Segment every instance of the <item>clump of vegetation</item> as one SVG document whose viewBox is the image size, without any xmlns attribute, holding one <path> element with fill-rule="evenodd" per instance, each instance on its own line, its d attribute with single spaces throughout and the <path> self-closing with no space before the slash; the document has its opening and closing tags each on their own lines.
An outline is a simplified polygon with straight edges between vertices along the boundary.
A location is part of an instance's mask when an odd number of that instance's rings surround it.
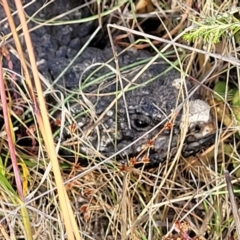
<svg viewBox="0 0 240 240">
<path fill-rule="evenodd" d="M 5 0 L 1 3 L 8 18 L 0 20 L 3 25 L 8 23 L 12 32 L 2 36 L 0 51 L 0 85 L 1 105 L 0 158 L 1 218 L 0 239 L 7 239 L 166 239 L 240 239 L 239 217 L 237 213 L 239 206 L 239 110 L 240 106 L 239 93 L 239 62 L 237 58 L 238 53 L 240 22 L 237 12 L 228 10 L 235 8 L 236 1 L 203 1 L 199 3 L 192 1 L 128 1 L 90 1 L 85 3 L 92 15 L 72 21 L 68 19 L 68 11 L 51 19 L 40 19 L 36 16 L 37 12 L 51 7 L 52 1 L 45 3 L 30 16 L 25 15 L 20 1 L 16 1 L 16 10 Z M 135 168 L 133 159 L 125 166 L 112 160 L 99 162 L 92 158 L 90 167 L 79 164 L 79 148 L 82 139 L 71 141 L 73 161 L 58 155 L 56 149 L 63 148 L 68 149 L 70 144 L 63 146 L 55 140 L 65 127 L 62 120 L 53 117 L 67 99 L 62 99 L 53 91 L 49 94 L 50 84 L 45 91 L 41 87 L 46 84 L 44 78 L 40 78 L 29 33 L 32 29 L 26 27 L 30 18 L 38 29 L 45 25 L 52 26 L 97 21 L 98 26 L 89 38 L 84 47 L 91 45 L 91 40 L 103 35 L 107 37 L 110 42 L 123 48 L 146 49 L 154 54 L 167 53 L 171 60 L 178 60 L 183 74 L 187 74 L 195 86 L 202 86 L 198 91 L 212 107 L 219 129 L 216 139 L 216 144 L 197 156 L 186 159 L 179 156 L 162 164 L 156 169 Z M 14 73 L 10 52 L 19 58 L 23 74 L 20 76 Z M 16 138 L 16 134 L 22 134 L 20 139 L 28 141 L 28 147 L 23 147 Z M 18 28 L 13 23 L 13 17 L 17 13 L 21 23 Z M 27 50 L 23 50 L 19 38 L 22 31 Z M 45 96 L 50 94 L 56 103 L 49 106 Z M 54 132 L 53 123 L 58 127 L 58 133 Z M 74 123 L 69 129 L 74 133 Z M 8 67 L 3 68 L 4 60 Z M 79 6 L 75 6 L 76 14 Z M 73 98 L 74 93 L 68 97 Z"/>
</svg>

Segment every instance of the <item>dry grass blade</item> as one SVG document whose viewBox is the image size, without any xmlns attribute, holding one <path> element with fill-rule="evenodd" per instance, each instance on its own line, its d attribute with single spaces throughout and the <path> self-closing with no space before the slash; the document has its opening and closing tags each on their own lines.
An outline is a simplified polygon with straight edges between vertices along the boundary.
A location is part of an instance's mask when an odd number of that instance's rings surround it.
<svg viewBox="0 0 240 240">
<path fill-rule="evenodd" d="M 78 230 L 72 209 L 67 195 L 66 190 L 63 184 L 62 178 L 56 153 L 49 121 L 45 102 L 39 77 L 38 76 L 38 71 L 31 41 L 29 32 L 27 26 L 26 20 L 24 14 L 22 5 L 19 1 L 15 1 L 18 11 L 20 20 L 23 27 L 24 36 L 29 54 L 29 57 L 32 69 L 33 76 L 36 89 L 38 94 L 39 108 L 37 101 L 34 101 L 36 114 L 42 135 L 47 148 L 48 153 L 50 157 L 53 166 L 53 170 L 56 180 L 57 189 L 59 194 L 59 200 L 66 229 L 68 238 L 71 239 L 81 239 Z M 28 71 L 28 68 L 23 70 Z"/>
<path fill-rule="evenodd" d="M 9 149 L 15 178 L 17 187 L 18 195 L 19 193 L 19 198 L 16 196 L 14 196 L 15 201 L 20 204 L 21 214 L 23 220 L 23 224 L 25 228 L 25 235 L 27 239 L 31 240 L 32 238 L 32 234 L 30 222 L 28 213 L 25 205 L 24 204 L 25 197 L 23 194 L 22 184 L 21 181 L 18 165 L 16 154 L 15 144 L 13 140 L 14 136 L 11 125 L 11 120 L 8 107 L 6 95 L 6 91 L 3 77 L 2 64 L 2 59 L 6 52 L 4 51 L 4 47 L 1 48 L 0 57 L 1 61 L 0 66 L 0 92 L 2 104 L 3 113 L 5 126 L 8 142 Z M 6 4 L 5 7 L 7 14 L 10 18 L 10 24 L 13 29 L 14 29 L 14 24 L 11 17 L 10 16 L 10 12 Z M 11 196 L 13 193 L 12 191 Z M 9 65 L 11 65 L 10 62 Z"/>
<path fill-rule="evenodd" d="M 0 66 L 0 89 L 1 99 L 3 106 L 3 112 L 5 125 L 6 131 L 8 137 L 10 152 L 11 157 L 17 186 L 18 192 L 21 199 L 24 200 L 24 198 L 22 190 L 22 186 L 18 168 L 16 156 L 15 151 L 16 153 L 13 140 L 13 135 L 11 130 L 10 121 L 10 117 L 7 103 L 5 86 L 4 83 L 2 67 L 2 63 Z M 7 15 L 8 15 L 10 20 L 10 24 L 14 29 L 14 24 L 12 19 L 10 16 L 10 12 L 8 8 L 6 8 Z M 0 52 L 0 57 L 1 63 L 5 54 L 3 53 L 5 52 L 4 47 L 1 47 Z"/>
<path fill-rule="evenodd" d="M 240 221 L 238 208 L 236 203 L 235 198 L 233 191 L 233 189 L 229 173 L 226 169 L 225 173 L 225 178 L 228 192 L 231 204 L 234 220 L 234 221 L 236 228 L 238 240 L 240 240 Z"/>
<path fill-rule="evenodd" d="M 146 38 L 155 40 L 161 42 L 166 43 L 172 46 L 172 45 L 178 47 L 189 50 L 195 52 L 201 53 L 220 60 L 228 62 L 237 66 L 240 66 L 240 62 L 237 58 L 230 56 L 226 56 L 219 54 L 213 53 L 189 46 L 182 44 L 169 40 L 154 36 L 155 35 L 152 35 L 144 33 L 134 30 L 126 28 L 127 27 L 118 26 L 114 24 L 108 24 L 108 27 L 111 28 L 115 29 L 115 28 L 120 30 L 129 32 L 132 34 L 139 36 L 146 37 Z M 181 33 L 182 36 L 185 33 Z"/>
<path fill-rule="evenodd" d="M 25 74 L 28 87 L 31 93 L 32 100 L 34 105 L 35 111 L 43 138 L 47 148 L 48 153 L 52 162 L 54 175 L 55 175 L 57 188 L 59 193 L 59 200 L 62 211 L 63 216 L 65 223 L 67 234 L 69 239 L 81 239 L 80 234 L 79 236 L 78 228 L 75 221 L 74 216 L 62 179 L 57 158 L 49 121 L 44 98 L 43 95 L 40 81 L 38 76 L 38 72 L 34 55 L 31 41 L 25 17 L 23 8 L 21 2 L 15 1 L 21 23 L 23 27 L 24 38 L 25 38 L 27 48 L 29 53 L 29 57 L 32 69 L 33 76 L 36 89 L 37 89 L 39 105 L 33 92 L 33 87 L 31 83 L 30 76 L 29 72 L 24 59 L 23 54 L 14 25 L 12 20 L 7 1 L 3 1 L 4 8 L 9 21 L 20 58 L 23 69 Z M 29 229 L 30 225 L 26 228 Z"/>
</svg>

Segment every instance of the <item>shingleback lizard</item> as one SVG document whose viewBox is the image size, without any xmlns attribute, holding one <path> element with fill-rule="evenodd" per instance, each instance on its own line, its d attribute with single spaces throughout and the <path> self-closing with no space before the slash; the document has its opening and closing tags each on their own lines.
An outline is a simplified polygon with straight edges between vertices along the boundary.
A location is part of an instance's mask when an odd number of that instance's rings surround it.
<svg viewBox="0 0 240 240">
<path fill-rule="evenodd" d="M 108 157 L 120 151 L 116 159 L 124 162 L 132 156 L 138 161 L 149 161 L 153 164 L 160 163 L 175 156 L 179 147 L 183 156 L 187 157 L 198 153 L 209 146 L 214 142 L 214 120 L 210 112 L 210 106 L 195 94 L 191 96 L 192 86 L 187 78 L 181 77 L 180 73 L 163 60 L 159 58 L 144 69 L 151 58 L 150 54 L 144 51 L 126 51 L 117 57 L 118 69 L 114 60 L 107 62 L 112 56 L 112 48 L 101 50 L 93 48 L 87 48 L 58 82 L 58 85 L 63 85 L 69 89 L 77 89 L 78 94 L 66 104 L 71 114 L 75 116 L 73 121 L 78 127 L 78 132 L 75 136 L 80 137 L 80 151 L 87 156 L 99 155 Z M 55 79 L 71 60 L 59 58 L 40 68 L 43 74 L 49 78 Z M 65 140 L 69 137 L 65 132 Z"/>
</svg>

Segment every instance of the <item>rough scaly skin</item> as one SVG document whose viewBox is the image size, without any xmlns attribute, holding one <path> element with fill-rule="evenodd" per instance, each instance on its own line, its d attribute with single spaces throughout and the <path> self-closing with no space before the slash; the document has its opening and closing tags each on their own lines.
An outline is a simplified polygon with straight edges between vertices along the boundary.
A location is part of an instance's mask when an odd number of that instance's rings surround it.
<svg viewBox="0 0 240 240">
<path fill-rule="evenodd" d="M 188 80 L 180 78 L 180 74 L 160 58 L 138 77 L 134 78 L 137 74 L 144 66 L 144 65 L 137 69 L 125 72 L 121 71 L 120 77 L 115 74 L 108 78 L 96 79 L 110 70 L 105 67 L 88 78 L 89 74 L 94 72 L 91 68 L 82 75 L 81 87 L 75 103 L 70 103 L 70 111 L 76 115 L 75 120 L 80 130 L 78 134 L 81 138 L 81 152 L 88 156 L 92 156 L 95 150 L 107 158 L 119 151 L 117 159 L 124 162 L 131 157 L 137 157 L 137 162 L 147 158 L 152 164 L 163 162 L 169 157 L 173 157 L 176 153 L 181 140 L 182 132 L 180 130 L 187 126 L 187 134 L 183 140 L 182 155 L 187 156 L 194 155 L 207 147 L 213 143 L 214 137 L 213 133 L 215 129 L 209 106 L 204 101 L 197 99 L 196 94 L 185 100 L 188 93 L 192 87 Z M 123 59 L 126 58 L 126 54 L 133 56 L 134 61 L 127 57 L 128 64 L 137 61 L 137 53 L 131 52 L 123 53 L 118 59 L 120 66 L 126 66 Z M 72 68 L 87 69 L 86 61 L 82 61 L 80 64 L 77 64 Z M 101 62 L 103 51 L 97 50 L 93 56 Z M 181 103 L 188 109 L 188 115 L 183 114 Z M 88 56 L 88 48 L 83 55 Z M 147 57 L 147 53 L 143 53 L 143 58 Z M 148 81 L 155 76 L 156 79 Z M 71 83 L 71 88 L 75 86 Z M 90 49 L 90 54 L 93 50 L 94 49 Z"/>
</svg>

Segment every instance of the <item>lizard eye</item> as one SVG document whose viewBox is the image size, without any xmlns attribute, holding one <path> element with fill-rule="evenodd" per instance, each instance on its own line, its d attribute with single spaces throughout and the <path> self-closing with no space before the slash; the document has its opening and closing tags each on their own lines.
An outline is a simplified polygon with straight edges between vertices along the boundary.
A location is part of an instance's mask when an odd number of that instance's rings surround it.
<svg viewBox="0 0 240 240">
<path fill-rule="evenodd" d="M 148 129 L 151 124 L 151 120 L 148 116 L 144 115 L 137 114 L 134 116 L 130 116 L 131 120 L 132 119 L 131 123 L 133 128 L 139 131 L 145 131 L 147 127 Z"/>
<path fill-rule="evenodd" d="M 138 128 L 145 128 L 149 126 L 149 125 L 146 121 L 139 119 L 135 119 L 134 121 L 134 125 Z"/>
</svg>

